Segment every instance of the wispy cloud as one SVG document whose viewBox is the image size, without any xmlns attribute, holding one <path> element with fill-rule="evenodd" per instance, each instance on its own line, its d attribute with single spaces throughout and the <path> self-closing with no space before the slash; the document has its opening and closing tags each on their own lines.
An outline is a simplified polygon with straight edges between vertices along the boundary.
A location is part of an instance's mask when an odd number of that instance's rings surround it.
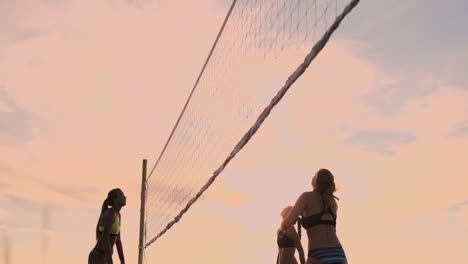
<svg viewBox="0 0 468 264">
<path fill-rule="evenodd" d="M 0 162 L 0 173 L 7 176 L 21 176 L 21 179 L 25 180 L 29 182 L 36 183 L 38 186 L 50 191 L 61 194 L 67 197 L 78 200 L 86 200 L 91 194 L 95 193 L 99 190 L 93 186 L 75 185 L 63 184 L 55 182 L 50 182 L 44 179 L 35 176 L 27 175 L 23 172 Z M 18 196 L 7 196 L 10 200 L 18 202 L 26 203 L 27 199 L 22 198 Z M 0 180 L 0 190 L 5 189 L 10 186 L 9 182 L 4 182 Z"/>
<path fill-rule="evenodd" d="M 366 54 L 386 65 L 387 68 L 400 69 L 409 65 L 417 66 L 413 69 L 436 69 L 440 67 L 440 58 L 453 53 L 454 51 L 458 52 L 466 47 L 467 34 L 459 34 L 467 23 L 468 19 L 463 11 L 467 6 L 466 1 L 448 1 L 427 0 L 405 1 L 401 4 L 387 1 L 378 0 L 361 3 L 362 15 L 358 22 L 350 21 L 357 24 L 366 22 L 373 26 L 369 27 L 365 25 L 349 31 L 362 30 L 363 36 L 369 44 L 370 53 Z M 425 10 L 417 16 L 414 15 L 415 10 Z M 375 10 L 386 11 L 376 13 Z"/>
<path fill-rule="evenodd" d="M 11 230 L 24 232 L 31 233 L 35 233 L 42 234 L 48 236 L 58 235 L 58 232 L 47 229 L 41 228 L 35 228 L 20 226 L 10 225 L 6 225 L 2 224 L 1 226 L 0 224 L 0 229 L 2 230 L 13 231 Z"/>
<path fill-rule="evenodd" d="M 467 205 L 468 205 L 468 200 L 465 200 L 465 201 L 454 204 L 439 211 L 442 213 L 453 213 L 458 212 L 462 210 L 463 210 L 464 206 Z"/>
<path fill-rule="evenodd" d="M 12 194 L 6 194 L 0 201 L 0 206 L 9 212 L 17 213 L 20 212 L 25 212 L 30 213 L 35 215 L 39 215 L 44 210 L 40 210 L 45 206 L 43 204 L 44 200 L 38 200 L 30 199 L 26 197 L 18 195 Z M 63 206 L 57 203 L 53 203 L 46 200 L 47 205 L 50 212 L 52 208 L 57 209 L 63 209 Z"/>
<path fill-rule="evenodd" d="M 40 31 L 35 28 L 34 24 L 26 25 L 27 18 L 31 16 L 31 12 L 34 12 L 35 8 L 20 8 L 15 1 L 8 0 L 4 1 L 0 1 L 0 17 L 2 17 L 2 23 L 0 23 L 0 32 L 3 32 L 0 35 L 0 54 L 3 48 L 19 41 L 23 41 L 30 40 L 39 36 L 40 36 Z M 29 1 L 28 5 L 34 5 L 33 1 Z"/>
<path fill-rule="evenodd" d="M 468 47 L 463 50 L 454 50 L 452 55 L 448 56 L 439 64 L 442 69 L 444 83 L 450 86 L 454 86 L 457 88 L 464 90 L 468 90 L 468 78 L 466 78 L 466 70 L 468 67 Z"/>
<path fill-rule="evenodd" d="M 440 83 L 434 74 L 428 73 L 424 74 L 402 74 L 396 79 L 387 84 L 375 89 L 372 89 L 361 97 L 362 102 L 370 107 L 383 117 L 391 117 L 398 114 L 403 113 L 408 100 L 415 98 L 420 99 L 418 98 L 426 97 L 436 92 L 440 87 Z"/>
<path fill-rule="evenodd" d="M 40 185 L 45 188 L 52 191 L 56 192 L 77 200 L 85 200 L 89 195 L 90 194 L 97 192 L 97 188 L 86 186 L 67 185 L 63 184 L 56 184 L 48 183 L 44 181 L 40 181 Z"/>
<path fill-rule="evenodd" d="M 447 85 L 468 90 L 468 83 L 466 73 L 468 53 L 466 47 L 468 39 L 467 34 L 458 34 L 468 22 L 468 18 L 461 10 L 468 5 L 462 1 L 454 1 L 444 2 L 432 0 L 427 1 L 417 0 L 397 4 L 392 2 L 378 0 L 365 3 L 360 7 L 364 17 L 358 20 L 366 22 L 350 21 L 349 27 L 354 29 L 347 32 L 355 32 L 355 29 L 366 31 L 362 37 L 366 40 L 364 45 L 359 48 L 359 54 L 382 68 L 395 82 L 372 91 L 363 97 L 363 102 L 385 118 L 405 113 L 407 101 L 431 95 L 442 85 Z M 419 16 L 414 16 L 414 8 L 423 8 L 424 12 Z M 369 23 L 372 27 L 359 27 L 359 23 Z M 368 11 L 368 10 L 385 10 L 385 14 Z"/>
<path fill-rule="evenodd" d="M 12 97 L 7 93 L 6 89 L 0 86 L 0 135 L 4 134 L 3 135 L 7 143 L 15 144 L 27 142 L 31 138 L 32 134 L 33 124 L 33 115 L 18 105 Z"/>
<path fill-rule="evenodd" d="M 450 138 L 454 138 L 468 136 L 468 120 L 463 122 L 462 122 L 457 125 L 450 134 L 449 136 Z"/>
<path fill-rule="evenodd" d="M 453 221 L 459 219 L 460 214 L 466 207 L 464 206 L 468 205 L 468 200 L 464 200 L 464 201 L 456 203 L 440 209 L 435 210 L 431 212 L 413 219 L 404 224 L 403 227 L 404 230 L 411 230 L 415 231 L 422 230 L 427 230 L 428 227 L 434 228 L 439 227 L 448 223 L 453 223 Z M 458 223 L 460 221 L 454 221 Z"/>
<path fill-rule="evenodd" d="M 11 194 L 8 194 L 4 197 L 6 198 L 3 205 L 2 206 L 6 208 L 20 208 L 23 210 L 28 210 L 32 211 L 33 210 L 37 210 L 39 205 L 38 205 L 37 201 L 32 200 L 24 198 L 20 196 Z"/>
<path fill-rule="evenodd" d="M 396 153 L 391 149 L 393 145 L 409 144 L 415 141 L 415 136 L 406 132 L 393 131 L 381 130 L 367 130 L 363 129 L 355 132 L 346 139 L 345 142 L 348 146 L 356 147 L 363 150 L 387 155 L 393 155 Z"/>
</svg>

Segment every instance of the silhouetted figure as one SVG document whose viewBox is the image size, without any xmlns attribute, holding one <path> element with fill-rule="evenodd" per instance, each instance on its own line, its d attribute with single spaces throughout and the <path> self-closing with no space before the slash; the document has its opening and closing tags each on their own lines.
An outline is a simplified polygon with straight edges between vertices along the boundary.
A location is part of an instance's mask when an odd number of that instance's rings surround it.
<svg viewBox="0 0 468 264">
<path fill-rule="evenodd" d="M 299 254 L 301 264 L 305 264 L 305 260 L 304 251 L 300 239 L 300 227 L 298 222 L 299 235 L 294 226 L 290 226 L 284 233 L 278 233 L 277 241 L 278 247 L 278 251 L 277 264 L 296 264 L 298 263 L 295 257 L 295 249 L 297 249 Z M 285 217 L 286 218 L 293 207 L 289 206 L 282 210 L 281 215 L 284 221 Z"/>
<path fill-rule="evenodd" d="M 336 191 L 333 174 L 328 169 L 320 169 L 315 175 L 312 180 L 313 191 L 302 193 L 287 217 L 284 219 L 278 232 L 283 233 L 297 221 L 301 215 L 301 225 L 306 229 L 308 237 L 308 255 L 307 264 L 347 264 L 346 256 L 341 244 L 336 234 L 337 204 L 335 200 L 337 197 L 332 194 Z"/>
<path fill-rule="evenodd" d="M 120 189 L 114 189 L 109 192 L 107 197 L 103 203 L 100 216 L 96 228 L 96 239 L 97 241 L 95 246 L 89 254 L 88 264 L 113 264 L 112 258 L 114 245 L 116 245 L 121 264 L 125 263 L 122 245 L 120 228 L 121 220 L 120 209 L 126 205 L 126 197 Z"/>
</svg>

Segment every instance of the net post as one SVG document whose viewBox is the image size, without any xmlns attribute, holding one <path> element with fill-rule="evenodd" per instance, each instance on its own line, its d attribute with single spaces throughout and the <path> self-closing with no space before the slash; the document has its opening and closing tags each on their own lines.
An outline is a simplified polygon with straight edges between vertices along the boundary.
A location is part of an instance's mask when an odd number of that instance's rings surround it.
<svg viewBox="0 0 468 264">
<path fill-rule="evenodd" d="M 144 222 L 145 218 L 145 214 L 146 188 L 147 160 L 143 158 L 142 175 L 141 196 L 140 218 L 139 238 L 138 257 L 138 264 L 143 264 L 143 257 L 144 247 L 143 243 L 144 239 L 144 230 L 145 224 Z"/>
</svg>

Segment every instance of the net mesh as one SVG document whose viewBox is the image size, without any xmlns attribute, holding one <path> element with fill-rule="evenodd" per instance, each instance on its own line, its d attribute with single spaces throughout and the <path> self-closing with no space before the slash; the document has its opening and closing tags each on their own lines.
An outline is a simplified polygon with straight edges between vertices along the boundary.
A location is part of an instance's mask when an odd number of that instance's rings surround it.
<svg viewBox="0 0 468 264">
<path fill-rule="evenodd" d="M 314 57 L 318 54 L 346 14 L 350 12 L 359 0 L 241 0 L 233 2 L 224 24 L 183 111 L 163 151 L 149 173 L 147 182 L 145 247 L 149 246 L 175 223 L 210 185 L 227 164 L 248 141 L 266 117 L 292 84 L 305 70 Z"/>
</svg>

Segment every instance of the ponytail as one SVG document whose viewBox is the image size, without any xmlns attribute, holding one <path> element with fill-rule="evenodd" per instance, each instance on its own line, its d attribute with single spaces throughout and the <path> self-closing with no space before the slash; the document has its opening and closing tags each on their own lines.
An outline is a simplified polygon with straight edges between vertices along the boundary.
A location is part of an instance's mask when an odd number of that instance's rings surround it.
<svg viewBox="0 0 468 264">
<path fill-rule="evenodd" d="M 99 217 L 98 220 L 96 227 L 96 240 L 98 240 L 99 232 L 99 224 L 101 217 L 107 208 L 108 208 L 109 204 L 109 198 L 106 198 L 103 203 L 101 208 L 101 212 Z"/>
<path fill-rule="evenodd" d="M 327 210 L 330 208 L 333 201 L 333 199 L 339 200 L 340 199 L 333 194 L 333 193 L 336 189 L 335 188 L 335 184 L 336 183 L 332 182 L 322 190 L 320 191 L 320 195 L 322 199 L 323 210 Z"/>
<path fill-rule="evenodd" d="M 99 238 L 99 223 L 101 218 L 103 214 L 109 207 L 110 206 L 112 206 L 112 200 L 119 194 L 117 193 L 122 191 L 120 189 L 116 188 L 117 189 L 112 189 L 108 194 L 106 199 L 104 200 L 101 208 L 101 212 L 96 226 L 96 240 L 100 239 Z"/>
<path fill-rule="evenodd" d="M 101 214 L 99 215 L 102 215 L 106 209 L 107 209 L 110 204 L 109 202 L 109 198 L 106 198 L 103 203 L 101 209 Z"/>
<path fill-rule="evenodd" d="M 336 190 L 336 187 L 334 181 L 334 177 L 332 173 L 328 170 L 326 169 L 320 169 L 317 173 L 317 178 L 318 190 L 322 199 L 322 203 L 324 211 L 329 209 L 333 201 L 333 199 L 339 200 L 340 199 L 333 194 Z"/>
</svg>

